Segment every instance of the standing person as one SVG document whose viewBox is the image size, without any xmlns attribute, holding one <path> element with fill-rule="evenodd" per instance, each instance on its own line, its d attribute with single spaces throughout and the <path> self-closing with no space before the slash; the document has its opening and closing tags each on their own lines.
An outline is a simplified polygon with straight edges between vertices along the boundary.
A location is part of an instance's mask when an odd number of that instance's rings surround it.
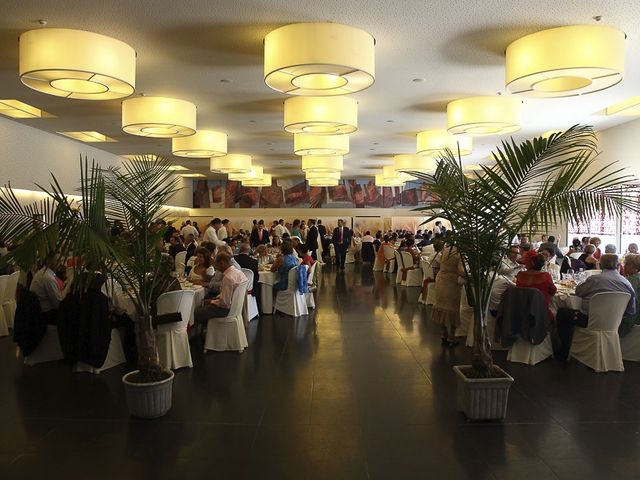
<svg viewBox="0 0 640 480">
<path fill-rule="evenodd" d="M 546 242 L 542 242 L 538 248 L 538 252 L 545 249 L 550 249 L 552 256 L 556 256 L 555 261 L 559 266 L 562 262 L 563 258 L 563 254 L 557 245 L 555 236 L 550 235 L 552 236 L 548 236 L 548 240 Z"/>
<path fill-rule="evenodd" d="M 307 238 L 308 230 L 308 226 L 306 225 L 304 220 L 301 220 L 300 229 L 301 236 L 303 243 L 305 243 Z"/>
<path fill-rule="evenodd" d="M 221 222 L 221 226 L 218 230 L 217 233 L 218 237 L 220 240 L 224 240 L 230 236 L 227 227 L 229 223 L 229 219 L 225 219 Z"/>
<path fill-rule="evenodd" d="M 302 240 L 302 235 L 300 229 L 301 222 L 299 219 L 295 219 L 292 226 L 291 231 L 291 237 L 297 236 L 298 237 Z"/>
<path fill-rule="evenodd" d="M 343 270 L 345 269 L 345 263 L 347 250 L 351 242 L 351 236 L 350 229 L 344 226 L 343 219 L 338 219 L 338 226 L 333 230 L 332 242 L 335 248 L 336 260 L 336 265 L 338 269 Z"/>
<path fill-rule="evenodd" d="M 269 244 L 270 242 L 269 234 L 264 227 L 264 222 L 261 220 L 257 225 L 256 229 L 253 229 L 250 235 L 250 244 L 252 248 L 254 248 L 262 244 Z"/>
<path fill-rule="evenodd" d="M 291 235 L 289 231 L 285 225 L 284 219 L 280 218 L 278 222 L 275 227 L 275 235 L 276 235 L 281 238 L 285 238 L 284 236 L 285 232 L 288 236 L 292 236 Z"/>
<path fill-rule="evenodd" d="M 55 271 L 60 263 L 60 257 L 57 253 L 52 253 L 47 256 L 44 266 L 34 274 L 30 287 L 30 291 L 34 293 L 37 297 L 43 317 L 49 325 L 53 325 L 57 324 L 57 317 L 59 305 L 63 298 L 63 294 L 56 279 Z"/>
<path fill-rule="evenodd" d="M 186 240 L 189 234 L 190 234 L 194 235 L 194 239 L 198 237 L 198 230 L 192 225 L 190 220 L 187 220 L 185 225 L 181 230 L 181 236 Z"/>
<path fill-rule="evenodd" d="M 308 249 L 311 256 L 314 260 L 317 260 L 318 239 L 319 231 L 316 225 L 315 219 L 309 219 L 308 223 L 309 225 L 307 234 L 306 243 Z"/>
<path fill-rule="evenodd" d="M 438 236 L 441 235 L 441 221 L 436 221 L 434 226 L 433 231 L 434 236 Z"/>
<path fill-rule="evenodd" d="M 174 228 L 173 223 L 174 222 L 170 221 L 167 226 L 165 232 L 163 236 L 163 241 L 168 244 L 170 240 L 173 235 L 173 233 L 177 231 L 175 227 Z"/>
<path fill-rule="evenodd" d="M 256 299 L 257 304 L 261 305 L 260 289 L 258 281 L 259 281 L 259 264 L 258 259 L 251 257 L 251 249 L 249 245 L 245 243 L 242 243 L 239 254 L 234 256 L 237 263 L 241 268 L 245 268 L 250 270 L 254 273 L 253 283 L 251 289 L 253 295 Z"/>
<path fill-rule="evenodd" d="M 217 232 L 221 228 L 222 224 L 221 219 L 216 217 L 211 221 L 209 226 L 205 232 L 203 239 L 203 242 L 209 242 L 213 243 L 217 247 L 221 246 L 226 245 L 219 237 Z"/>
<path fill-rule="evenodd" d="M 458 279 L 464 274 L 458 250 L 453 247 L 447 247 L 442 251 L 439 262 L 439 271 L 435 278 L 436 290 L 436 296 L 432 312 L 432 318 L 441 324 L 442 328 L 442 343 L 450 346 L 454 346 L 458 344 L 455 335 L 456 328 L 460 325 L 460 310 L 461 288 Z"/>
</svg>

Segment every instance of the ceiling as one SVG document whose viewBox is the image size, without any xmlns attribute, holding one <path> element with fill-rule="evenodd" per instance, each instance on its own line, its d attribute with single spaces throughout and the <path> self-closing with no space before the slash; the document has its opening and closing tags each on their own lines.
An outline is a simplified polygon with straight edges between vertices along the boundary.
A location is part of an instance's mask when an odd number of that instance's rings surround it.
<svg viewBox="0 0 640 480">
<path fill-rule="evenodd" d="M 123 133 L 120 127 L 120 101 L 69 100 L 42 94 L 23 86 L 18 79 L 18 35 L 25 31 L 42 27 L 37 20 L 46 20 L 47 26 L 87 30 L 115 37 L 131 45 L 137 52 L 136 94 L 176 97 L 191 101 L 198 106 L 197 128 L 220 130 L 229 134 L 229 152 L 252 154 L 255 163 L 277 176 L 300 174 L 300 159 L 293 154 L 293 137 L 282 130 L 284 95 L 267 88 L 262 77 L 262 39 L 275 27 L 290 23 L 310 21 L 332 21 L 359 27 L 376 37 L 376 81 L 372 87 L 353 96 L 359 101 L 359 129 L 351 138 L 351 154 L 345 158 L 345 175 L 373 175 L 397 153 L 415 153 L 415 134 L 420 130 L 446 127 L 446 102 L 463 97 L 504 92 L 504 50 L 510 42 L 528 33 L 555 26 L 596 23 L 594 16 L 602 16 L 600 23 L 619 28 L 626 33 L 626 69 L 623 82 L 612 89 L 582 97 L 563 99 L 524 99 L 524 128 L 513 137 L 518 139 L 578 123 L 588 123 L 602 130 L 636 117 L 605 117 L 603 108 L 640 92 L 640 3 L 636 0 L 552 0 L 517 1 L 485 0 L 404 0 L 395 4 L 382 0 L 205 0 L 112 0 L 105 2 L 78 0 L 2 0 L 0 23 L 0 98 L 15 98 L 54 114 L 56 118 L 19 120 L 23 123 L 48 132 L 95 130 L 115 139 L 116 143 L 90 144 L 116 154 L 156 153 L 171 157 L 171 140 L 142 138 Z M 494 136 L 475 138 L 475 150 L 468 163 L 484 161 L 491 149 L 503 138 Z M 208 160 L 173 158 L 175 163 L 208 173 Z"/>
</svg>

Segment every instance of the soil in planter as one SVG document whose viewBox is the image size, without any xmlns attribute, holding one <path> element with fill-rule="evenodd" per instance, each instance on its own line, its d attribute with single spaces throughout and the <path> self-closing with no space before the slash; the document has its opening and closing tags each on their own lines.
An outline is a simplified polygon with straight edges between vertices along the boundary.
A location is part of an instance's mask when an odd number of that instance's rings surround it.
<svg viewBox="0 0 640 480">
<path fill-rule="evenodd" d="M 159 382 L 167 379 L 171 377 L 171 372 L 163 371 L 158 374 L 157 375 L 154 371 L 153 375 L 150 375 L 146 372 L 138 372 L 126 378 L 128 382 L 141 384 Z"/>
<path fill-rule="evenodd" d="M 509 378 L 509 376 L 494 366 L 489 376 L 485 376 L 481 375 L 478 371 L 474 370 L 473 367 L 468 367 L 460 368 L 460 372 L 467 378 L 474 379 L 487 378 L 492 379 L 505 378 Z"/>
</svg>

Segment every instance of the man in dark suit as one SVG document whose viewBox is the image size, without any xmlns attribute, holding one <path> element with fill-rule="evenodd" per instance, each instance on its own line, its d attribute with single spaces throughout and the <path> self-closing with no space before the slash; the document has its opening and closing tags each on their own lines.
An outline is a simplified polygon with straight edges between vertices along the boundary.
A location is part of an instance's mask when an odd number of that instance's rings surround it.
<svg viewBox="0 0 640 480">
<path fill-rule="evenodd" d="M 258 223 L 257 228 L 253 229 L 250 235 L 250 244 L 252 248 L 254 248 L 261 244 L 269 244 L 270 240 L 269 235 L 267 231 L 264 227 L 264 223 L 261 219 L 260 223 Z"/>
<path fill-rule="evenodd" d="M 317 254 L 316 252 L 318 248 L 318 234 L 319 232 L 316 223 L 315 219 L 309 219 L 308 223 L 309 225 L 309 229 L 307 233 L 306 245 L 313 259 L 317 261 Z"/>
<path fill-rule="evenodd" d="M 319 241 L 319 245 L 322 245 L 323 252 L 322 253 L 322 259 L 329 256 L 329 246 L 330 242 L 325 239 L 326 233 L 326 227 L 322 224 L 322 220 L 318 219 L 317 222 L 318 233 Z"/>
<path fill-rule="evenodd" d="M 251 270 L 254 275 L 252 289 L 253 296 L 257 299 L 256 300 L 259 307 L 261 304 L 260 290 L 258 282 L 259 278 L 258 264 L 258 260 L 250 256 L 251 250 L 250 246 L 244 242 L 240 247 L 240 253 L 234 256 L 235 260 L 239 264 L 241 268 L 245 268 Z"/>
<path fill-rule="evenodd" d="M 351 233 L 349 228 L 345 226 L 343 220 L 339 218 L 338 225 L 333 231 L 332 240 L 335 250 L 336 262 L 337 269 L 344 270 L 347 250 L 351 242 Z"/>
</svg>

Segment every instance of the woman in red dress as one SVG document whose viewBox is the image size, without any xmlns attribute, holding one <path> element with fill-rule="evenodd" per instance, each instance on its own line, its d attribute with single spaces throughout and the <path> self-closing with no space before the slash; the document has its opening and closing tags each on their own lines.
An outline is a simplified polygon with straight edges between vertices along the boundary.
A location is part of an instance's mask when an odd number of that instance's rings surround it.
<svg viewBox="0 0 640 480">
<path fill-rule="evenodd" d="M 531 269 L 519 272 L 516 276 L 516 287 L 535 288 L 541 291 L 544 297 L 545 304 L 547 305 L 549 320 L 553 321 L 553 315 L 549 309 L 551 298 L 556 293 L 557 289 L 553 282 L 551 275 L 547 272 L 540 271 L 545 264 L 545 258 L 539 254 L 532 258 L 532 262 Z"/>
</svg>

